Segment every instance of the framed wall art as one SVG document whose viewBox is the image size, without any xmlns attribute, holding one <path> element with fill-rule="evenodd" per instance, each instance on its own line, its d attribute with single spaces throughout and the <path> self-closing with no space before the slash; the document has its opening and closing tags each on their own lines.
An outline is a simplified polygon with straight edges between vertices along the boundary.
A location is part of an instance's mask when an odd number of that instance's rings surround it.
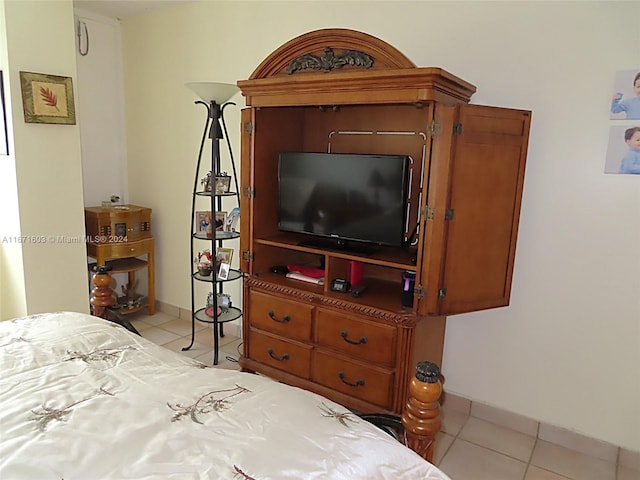
<svg viewBox="0 0 640 480">
<path fill-rule="evenodd" d="M 25 123 L 68 124 L 76 124 L 72 79 L 68 77 L 20 71 L 20 77 Z"/>
<path fill-rule="evenodd" d="M 7 125 L 5 103 L 4 92 L 4 88 L 3 73 L 4 72 L 0 71 L 0 155 L 9 155 L 8 144 L 8 140 Z"/>
<path fill-rule="evenodd" d="M 610 106 L 609 119 L 609 136 L 604 171 L 606 173 L 640 175 L 640 66 L 631 70 L 621 70 L 616 72 L 614 78 L 613 94 Z"/>
</svg>

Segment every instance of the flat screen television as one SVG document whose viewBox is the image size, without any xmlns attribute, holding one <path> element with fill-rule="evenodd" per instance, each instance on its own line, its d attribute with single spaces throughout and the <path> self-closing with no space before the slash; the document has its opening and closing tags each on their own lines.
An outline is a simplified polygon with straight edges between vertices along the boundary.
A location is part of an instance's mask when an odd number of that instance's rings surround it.
<svg viewBox="0 0 640 480">
<path fill-rule="evenodd" d="M 407 174 L 409 166 L 409 156 L 399 155 L 348 154 L 296 152 L 284 152 L 279 154 L 278 173 L 278 198 L 279 230 L 309 235 L 309 241 L 304 243 L 330 248 L 365 251 L 374 245 L 402 246 L 405 232 L 407 184 Z"/>
</svg>

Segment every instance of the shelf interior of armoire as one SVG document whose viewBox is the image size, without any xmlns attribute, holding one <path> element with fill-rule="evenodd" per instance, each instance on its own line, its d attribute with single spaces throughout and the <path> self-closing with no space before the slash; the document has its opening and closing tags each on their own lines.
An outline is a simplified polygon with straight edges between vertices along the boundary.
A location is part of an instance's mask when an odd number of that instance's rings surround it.
<svg viewBox="0 0 640 480">
<path fill-rule="evenodd" d="M 329 282 L 335 278 L 345 278 L 348 272 L 348 263 L 352 260 L 362 262 L 368 292 L 365 298 L 349 300 L 394 311 L 406 311 L 400 304 L 401 280 L 403 271 L 416 271 L 418 235 L 411 236 L 419 221 L 421 205 L 427 192 L 426 178 L 429 166 L 430 135 L 426 132 L 433 114 L 431 102 L 419 104 L 341 105 L 319 106 L 262 107 L 255 110 L 255 155 L 253 169 L 253 178 L 256 197 L 254 204 L 253 247 L 254 258 L 252 268 L 253 273 L 270 282 L 287 285 L 329 296 L 334 295 L 344 299 L 344 294 L 330 291 Z M 309 236 L 278 230 L 278 154 L 286 151 L 396 155 L 408 155 L 410 160 L 405 230 L 405 238 L 409 241 L 405 247 L 375 246 L 373 253 L 364 254 L 338 249 L 308 246 Z M 325 286 L 307 285 L 270 272 L 273 265 L 301 264 L 326 268 Z"/>
</svg>

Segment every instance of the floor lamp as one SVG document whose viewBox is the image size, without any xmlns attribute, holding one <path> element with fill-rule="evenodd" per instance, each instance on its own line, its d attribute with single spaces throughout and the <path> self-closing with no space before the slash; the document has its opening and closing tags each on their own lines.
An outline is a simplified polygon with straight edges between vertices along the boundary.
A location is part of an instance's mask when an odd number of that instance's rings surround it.
<svg viewBox="0 0 640 480">
<path fill-rule="evenodd" d="M 236 199 L 239 207 L 239 194 L 237 174 L 231 146 L 224 120 L 224 110 L 227 106 L 236 104 L 228 100 L 240 90 L 236 85 L 231 84 L 208 82 L 192 82 L 186 84 L 200 99 L 194 103 L 203 105 L 206 109 L 207 115 L 200 145 L 198 156 L 193 189 L 191 215 L 192 215 L 191 232 L 192 237 L 194 233 L 193 225 L 196 209 L 196 192 L 198 187 L 202 157 L 207 137 L 211 142 L 210 201 L 211 221 L 213 225 L 215 212 L 222 210 L 222 198 L 215 195 L 215 176 L 221 172 L 220 141 L 225 137 L 232 165 Z M 219 336 L 224 336 L 223 329 L 223 323 L 218 322 L 218 306 L 217 293 L 223 293 L 223 285 L 217 281 L 217 269 L 213 268 L 212 279 L 213 299 L 214 365 L 218 365 Z M 192 277 L 191 286 L 192 338 L 190 345 L 181 350 L 188 350 L 193 346 L 195 335 L 195 285 Z M 215 255 L 216 249 L 215 230 L 214 228 L 212 240 L 212 251 Z M 190 243 L 190 258 L 194 259 L 194 243 L 193 238 Z M 215 268 L 215 257 L 213 261 Z"/>
</svg>

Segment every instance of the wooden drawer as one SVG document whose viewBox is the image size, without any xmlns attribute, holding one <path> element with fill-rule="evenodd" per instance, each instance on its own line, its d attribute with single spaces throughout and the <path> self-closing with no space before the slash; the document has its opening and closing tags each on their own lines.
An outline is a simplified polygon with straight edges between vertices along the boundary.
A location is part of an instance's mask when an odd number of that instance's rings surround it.
<svg viewBox="0 0 640 480">
<path fill-rule="evenodd" d="M 338 391 L 385 408 L 391 408 L 391 397 L 394 374 L 381 368 L 362 365 L 323 350 L 316 350 L 314 360 L 314 381 Z"/>
<path fill-rule="evenodd" d="M 275 333 L 284 337 L 296 340 L 307 341 L 311 341 L 311 319 L 313 307 L 309 305 L 284 299 L 280 297 L 252 291 L 249 296 L 250 314 L 250 319 L 251 325 L 257 328 Z"/>
<path fill-rule="evenodd" d="M 345 313 L 324 309 L 318 309 L 315 326 L 317 344 L 337 349 L 355 358 L 390 366 L 395 366 L 396 342 L 396 328 L 392 326 L 352 317 Z"/>
<path fill-rule="evenodd" d="M 287 341 L 268 334 L 265 334 L 251 330 L 250 334 L 249 343 L 249 357 L 259 362 L 290 373 L 297 376 L 308 379 L 310 375 L 311 347 Z"/>
<path fill-rule="evenodd" d="M 137 257 L 149 253 L 152 249 L 153 239 L 146 239 L 135 242 L 131 242 L 116 244 L 95 244 L 91 243 L 87 244 L 87 250 L 89 255 L 95 258 L 100 257 L 104 259 L 122 258 Z"/>
</svg>

